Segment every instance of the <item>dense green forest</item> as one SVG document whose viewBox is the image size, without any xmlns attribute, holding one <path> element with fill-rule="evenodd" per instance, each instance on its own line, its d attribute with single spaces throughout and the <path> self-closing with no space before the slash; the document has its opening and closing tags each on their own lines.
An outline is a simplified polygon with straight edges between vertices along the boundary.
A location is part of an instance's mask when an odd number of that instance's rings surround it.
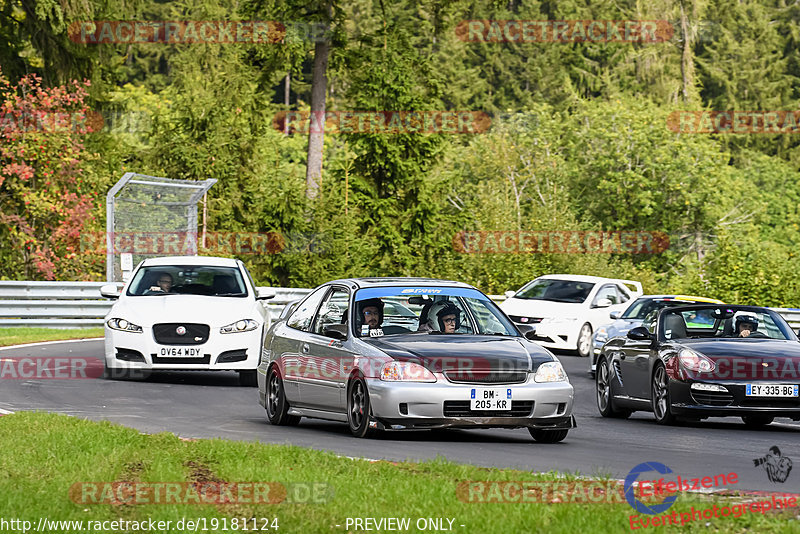
<svg viewBox="0 0 800 534">
<path fill-rule="evenodd" d="M 336 277 L 378 275 L 430 276 L 463 280 L 491 293 L 515 288 L 542 273 L 565 272 L 639 279 L 648 292 L 682 292 L 764 305 L 800 307 L 798 243 L 800 239 L 800 126 L 787 120 L 780 130 L 694 133 L 675 128 L 676 111 L 791 112 L 800 109 L 800 3 L 792 0 L 505 0 L 284 0 L 146 0 L 0 0 L 0 205 L 0 279 L 104 280 L 104 255 L 80 249 L 80 235 L 105 230 L 105 193 L 126 171 L 180 179 L 218 179 L 207 198 L 207 229 L 219 232 L 276 232 L 288 237 L 280 253 L 240 255 L 260 285 L 310 287 Z M 473 133 L 341 129 L 324 135 L 322 170 L 312 191 L 307 184 L 308 133 L 281 130 L 280 113 L 309 111 L 324 42 L 327 56 L 325 88 L 327 111 L 483 112 L 492 122 Z M 550 231 L 657 232 L 669 237 L 667 250 L 649 254 L 465 251 L 457 236 L 472 232 L 546 232 Z M 285 30 L 269 42 L 83 42 L 74 32 L 86 21 L 282 21 Z M 660 21 L 672 31 L 657 41 L 543 39 L 539 43 L 491 37 L 500 26 L 486 25 L 485 40 L 464 37 L 465 21 Z M 19 113 L 67 114 L 73 123 L 50 128 L 26 128 Z"/>
</svg>

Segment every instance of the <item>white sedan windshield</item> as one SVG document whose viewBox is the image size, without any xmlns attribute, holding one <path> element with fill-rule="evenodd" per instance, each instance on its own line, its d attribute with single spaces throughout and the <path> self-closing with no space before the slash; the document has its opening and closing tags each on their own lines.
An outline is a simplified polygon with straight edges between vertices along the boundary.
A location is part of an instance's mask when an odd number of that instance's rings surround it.
<svg viewBox="0 0 800 534">
<path fill-rule="evenodd" d="M 234 267 L 168 265 L 144 267 L 137 272 L 126 295 L 133 296 L 142 296 L 187 294 L 212 296 L 241 297 L 247 297 L 247 289 L 240 271 Z"/>
</svg>

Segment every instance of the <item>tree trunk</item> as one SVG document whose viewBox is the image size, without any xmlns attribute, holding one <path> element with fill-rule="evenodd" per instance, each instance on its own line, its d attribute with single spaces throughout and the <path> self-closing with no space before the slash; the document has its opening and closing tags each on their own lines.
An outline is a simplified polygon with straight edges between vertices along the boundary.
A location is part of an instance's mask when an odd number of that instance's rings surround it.
<svg viewBox="0 0 800 534">
<path fill-rule="evenodd" d="M 285 106 L 287 115 L 290 109 L 290 73 L 287 73 L 285 79 L 285 88 L 284 86 L 285 94 Z M 289 124 L 288 117 L 284 122 L 284 134 L 288 136 L 288 130 Z"/>
<path fill-rule="evenodd" d="M 312 81 L 311 110 L 307 161 L 306 192 L 307 198 L 312 199 L 318 196 L 322 172 L 326 98 L 327 82 L 327 69 L 330 44 L 327 40 L 322 40 L 315 45 L 315 50 Z"/>
<path fill-rule="evenodd" d="M 691 41 L 687 16 L 684 9 L 684 1 L 681 0 L 680 4 L 681 24 L 681 28 L 683 44 L 681 67 L 682 80 L 683 84 L 682 88 L 683 102 L 688 103 L 691 98 L 691 90 L 693 83 L 693 77 L 694 67 L 692 54 Z"/>
</svg>

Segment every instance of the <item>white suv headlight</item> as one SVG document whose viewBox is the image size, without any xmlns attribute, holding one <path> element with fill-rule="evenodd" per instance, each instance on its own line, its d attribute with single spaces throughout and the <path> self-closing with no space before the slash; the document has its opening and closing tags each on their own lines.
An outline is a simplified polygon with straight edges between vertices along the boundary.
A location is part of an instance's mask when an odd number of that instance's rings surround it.
<svg viewBox="0 0 800 534">
<path fill-rule="evenodd" d="M 541 323 L 556 323 L 573 322 L 579 319 L 576 317 L 551 317 L 542 319 Z"/>
<path fill-rule="evenodd" d="M 560 362 L 548 362 L 540 365 L 537 370 L 534 377 L 535 382 L 551 382 L 568 381 L 567 375 Z"/>
<path fill-rule="evenodd" d="M 251 331 L 258 328 L 258 322 L 254 320 L 250 319 L 243 319 L 224 326 L 220 328 L 220 333 L 225 334 L 243 332 Z"/>
<path fill-rule="evenodd" d="M 115 330 L 136 333 L 142 333 L 143 330 L 141 326 L 131 323 L 124 319 L 118 318 L 113 318 L 108 320 L 106 324 L 112 329 Z"/>
</svg>

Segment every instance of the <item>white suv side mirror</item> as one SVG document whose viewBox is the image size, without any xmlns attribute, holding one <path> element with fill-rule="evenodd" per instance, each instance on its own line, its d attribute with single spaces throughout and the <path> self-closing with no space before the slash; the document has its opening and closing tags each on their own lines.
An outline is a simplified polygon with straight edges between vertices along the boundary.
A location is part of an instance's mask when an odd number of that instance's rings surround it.
<svg viewBox="0 0 800 534">
<path fill-rule="evenodd" d="M 594 308 L 605 308 L 609 307 L 613 304 L 611 300 L 607 298 L 603 298 L 601 299 L 600 299 L 595 303 Z"/>
</svg>

